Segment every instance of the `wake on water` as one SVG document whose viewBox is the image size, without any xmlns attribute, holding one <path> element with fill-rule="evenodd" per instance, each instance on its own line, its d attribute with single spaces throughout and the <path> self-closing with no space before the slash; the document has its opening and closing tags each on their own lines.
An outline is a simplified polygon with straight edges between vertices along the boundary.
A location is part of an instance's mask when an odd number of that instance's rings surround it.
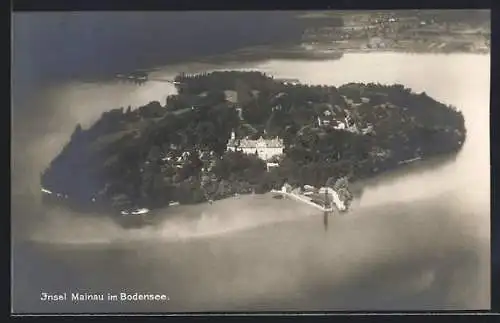
<svg viewBox="0 0 500 323">
<path fill-rule="evenodd" d="M 322 213 L 302 203 L 288 199 L 274 200 L 270 194 L 262 195 L 247 195 L 216 201 L 212 204 L 184 205 L 173 207 L 158 211 L 164 218 L 158 225 L 126 230 L 107 216 L 97 216 L 87 217 L 62 208 L 47 209 L 46 216 L 30 236 L 30 240 L 37 243 L 78 246 L 105 244 L 125 245 L 128 243 L 171 242 L 230 235 L 238 232 L 290 221 L 299 221 L 311 216 L 322 218 Z M 367 185 L 360 196 L 356 196 L 350 205 L 348 218 L 355 218 L 368 212 L 357 212 L 394 202 L 387 191 L 399 191 L 398 201 L 412 202 L 438 195 L 451 189 L 443 189 L 442 185 L 437 186 L 428 184 L 435 182 L 434 175 L 437 169 L 416 173 L 408 172 L 397 181 Z M 452 164 L 441 167 L 440 171 L 454 171 L 456 167 Z M 411 192 L 402 188 L 409 184 L 414 188 Z"/>
<path fill-rule="evenodd" d="M 289 221 L 297 221 L 313 215 L 317 215 L 317 211 L 307 206 L 294 201 L 275 200 L 268 195 L 262 196 L 242 196 L 238 198 L 216 201 L 211 206 L 207 204 L 175 207 L 159 211 L 166 218 L 156 225 L 139 228 L 125 229 L 106 216 L 98 217 L 86 217 L 81 215 L 73 214 L 66 210 L 58 208 L 49 211 L 43 224 L 32 235 L 30 240 L 34 242 L 65 245 L 123 244 L 135 242 L 172 242 L 234 234 L 238 232 L 268 225 Z"/>
<path fill-rule="evenodd" d="M 302 203 L 288 199 L 274 200 L 270 194 L 248 195 L 216 201 L 212 204 L 184 205 L 157 211 L 165 218 L 157 225 L 139 228 L 125 229 L 107 216 L 97 216 L 87 217 L 62 208 L 47 209 L 46 216 L 30 236 L 30 240 L 37 243 L 78 246 L 105 244 L 116 244 L 160 242 L 176 242 L 196 239 L 230 235 L 238 232 L 290 221 L 299 221 L 311 216 L 322 218 L 322 213 Z M 413 202 L 448 192 L 451 188 L 443 189 L 442 185 L 428 185 L 435 182 L 434 175 L 437 169 L 414 173 L 408 172 L 397 181 L 366 185 L 359 196 L 355 196 L 349 208 L 349 218 L 353 219 L 368 212 L 358 212 L 358 210 L 365 210 L 394 202 L 387 191 L 399 191 L 398 201 Z M 455 171 L 455 164 L 441 166 L 440 171 Z M 403 188 L 410 184 L 414 189 L 410 191 Z"/>
</svg>

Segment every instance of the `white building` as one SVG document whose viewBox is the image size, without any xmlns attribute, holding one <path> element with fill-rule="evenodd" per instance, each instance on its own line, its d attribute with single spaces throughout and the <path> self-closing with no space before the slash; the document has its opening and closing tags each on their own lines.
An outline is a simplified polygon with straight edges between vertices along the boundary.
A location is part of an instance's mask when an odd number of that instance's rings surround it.
<svg viewBox="0 0 500 323">
<path fill-rule="evenodd" d="M 277 137 L 273 139 L 264 139 L 261 136 L 258 140 L 242 139 L 236 139 L 234 131 L 232 133 L 230 140 L 228 141 L 227 148 L 230 151 L 240 151 L 246 154 L 257 154 L 259 158 L 266 161 L 271 159 L 273 157 L 282 155 L 284 150 L 284 145 L 283 140 Z"/>
<path fill-rule="evenodd" d="M 280 82 L 286 85 L 296 85 L 300 84 L 300 80 L 292 78 L 277 78 L 276 81 Z"/>
<path fill-rule="evenodd" d="M 273 168 L 279 167 L 279 163 L 267 162 L 266 167 L 267 167 L 267 171 L 269 171 Z"/>
<path fill-rule="evenodd" d="M 346 127 L 345 123 L 344 123 L 340 121 L 339 121 L 337 125 L 334 126 L 334 129 L 338 130 L 342 130 L 346 129 Z"/>
</svg>

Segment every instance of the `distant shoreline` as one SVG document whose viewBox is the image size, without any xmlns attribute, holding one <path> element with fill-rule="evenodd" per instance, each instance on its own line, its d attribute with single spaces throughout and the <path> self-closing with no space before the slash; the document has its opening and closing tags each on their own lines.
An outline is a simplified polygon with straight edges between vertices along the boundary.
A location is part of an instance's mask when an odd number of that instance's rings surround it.
<svg viewBox="0 0 500 323">
<path fill-rule="evenodd" d="M 491 55 L 491 50 L 485 51 L 473 51 L 457 50 L 453 51 L 435 50 L 424 49 L 420 50 L 409 48 L 386 48 L 364 49 L 354 46 L 343 48 L 333 48 L 330 50 L 312 50 L 298 49 L 299 45 L 290 45 L 286 47 L 265 45 L 263 46 L 257 46 L 247 47 L 226 53 L 206 56 L 202 58 L 188 60 L 183 62 L 178 62 L 160 65 L 144 69 L 145 71 L 152 72 L 173 66 L 201 63 L 202 64 L 216 65 L 226 63 L 231 63 L 242 62 L 249 63 L 270 60 L 302 60 L 300 59 L 323 61 L 341 59 L 344 54 L 367 54 L 388 53 L 411 54 L 435 54 L 444 55 L 459 54 L 482 55 Z M 322 46 L 332 44 L 319 44 Z"/>
</svg>

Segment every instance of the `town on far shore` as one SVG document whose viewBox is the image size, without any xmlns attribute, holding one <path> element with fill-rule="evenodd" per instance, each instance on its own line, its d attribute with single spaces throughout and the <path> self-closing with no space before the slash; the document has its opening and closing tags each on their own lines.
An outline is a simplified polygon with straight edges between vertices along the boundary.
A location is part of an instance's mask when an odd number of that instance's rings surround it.
<svg viewBox="0 0 500 323">
<path fill-rule="evenodd" d="M 490 11 L 486 10 L 378 10 L 376 11 L 340 11 L 308 12 L 300 16 L 302 23 L 306 26 L 301 45 L 305 50 L 326 50 L 359 51 L 364 52 L 377 51 L 440 52 L 460 52 L 489 53 L 491 45 Z"/>
</svg>

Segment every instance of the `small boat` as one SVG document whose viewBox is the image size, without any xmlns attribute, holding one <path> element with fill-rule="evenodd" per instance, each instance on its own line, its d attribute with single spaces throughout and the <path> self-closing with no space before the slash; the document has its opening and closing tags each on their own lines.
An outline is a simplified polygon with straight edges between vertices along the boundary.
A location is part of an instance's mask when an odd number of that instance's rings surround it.
<svg viewBox="0 0 500 323">
<path fill-rule="evenodd" d="M 150 210 L 146 208 L 138 208 L 136 209 L 123 210 L 119 213 L 121 213 L 121 215 L 141 215 L 149 213 Z"/>
<path fill-rule="evenodd" d="M 154 225 L 154 218 L 149 214 L 150 210 L 146 208 L 137 208 L 133 209 L 127 209 L 120 211 L 121 216 L 114 219 L 123 227 L 126 228 L 140 228 L 152 225 Z"/>
<path fill-rule="evenodd" d="M 42 187 L 41 190 L 41 192 L 47 194 L 51 195 L 53 193 L 51 191 L 46 189 Z"/>
<path fill-rule="evenodd" d="M 140 215 L 149 213 L 149 209 L 145 208 L 139 208 L 141 209 L 137 209 L 131 212 L 132 215 Z"/>
<path fill-rule="evenodd" d="M 180 204 L 178 201 L 173 201 L 169 203 L 169 206 L 176 206 Z"/>
</svg>

